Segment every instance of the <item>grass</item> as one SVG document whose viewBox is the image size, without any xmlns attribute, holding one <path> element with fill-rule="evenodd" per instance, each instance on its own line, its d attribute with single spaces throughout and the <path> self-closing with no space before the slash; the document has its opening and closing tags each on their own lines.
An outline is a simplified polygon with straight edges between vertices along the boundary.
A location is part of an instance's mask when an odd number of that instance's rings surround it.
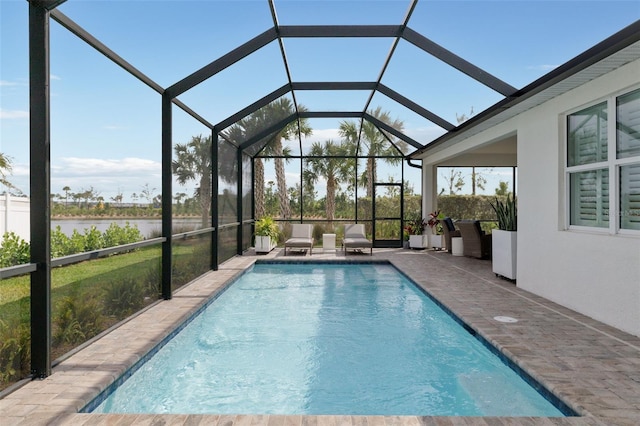
<svg viewBox="0 0 640 426">
<path fill-rule="evenodd" d="M 129 266 L 155 259 L 160 256 L 160 247 L 147 247 L 133 252 L 122 255 L 117 255 L 83 262 L 58 268 L 52 269 L 51 284 L 52 289 L 60 288 L 75 282 L 83 280 Z M 25 276 L 13 277 L 0 281 L 0 306 L 21 299 L 30 295 L 30 275 L 23 275 Z"/>
</svg>

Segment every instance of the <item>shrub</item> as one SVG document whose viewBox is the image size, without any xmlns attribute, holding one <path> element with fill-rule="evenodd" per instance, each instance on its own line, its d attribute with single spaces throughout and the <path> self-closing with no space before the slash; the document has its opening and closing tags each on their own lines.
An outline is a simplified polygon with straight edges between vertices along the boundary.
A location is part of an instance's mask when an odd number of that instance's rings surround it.
<svg viewBox="0 0 640 426">
<path fill-rule="evenodd" d="M 102 324 L 103 320 L 99 303 L 94 298 L 87 298 L 67 296 L 60 301 L 54 314 L 54 319 L 53 346 L 68 345 L 76 345 L 82 343 L 98 334 L 103 328 Z"/>
<path fill-rule="evenodd" d="M 140 278 L 128 277 L 124 279 L 108 283 L 105 288 L 104 299 L 104 308 L 105 314 L 114 316 L 118 318 L 125 318 L 134 313 L 143 307 L 146 294 L 145 290 L 145 286 L 140 280 Z"/>
<path fill-rule="evenodd" d="M 13 382 L 27 376 L 30 364 L 30 329 L 28 322 L 18 322 L 11 324 L 7 322 L 0 320 L 0 389 Z"/>
<path fill-rule="evenodd" d="M 85 229 L 84 234 L 84 251 L 87 252 L 91 251 L 98 250 L 104 247 L 104 242 L 102 233 L 94 226 L 92 226 L 88 229 Z"/>
<path fill-rule="evenodd" d="M 124 227 L 120 227 L 114 221 L 104 233 L 103 238 L 105 247 L 112 247 L 131 243 L 143 240 L 144 239 L 138 228 L 134 224 L 133 228 L 127 221 Z"/>
<path fill-rule="evenodd" d="M 30 259 L 30 245 L 13 232 L 6 232 L 3 236 L 2 241 L 0 244 L 0 268 L 29 263 Z"/>
</svg>

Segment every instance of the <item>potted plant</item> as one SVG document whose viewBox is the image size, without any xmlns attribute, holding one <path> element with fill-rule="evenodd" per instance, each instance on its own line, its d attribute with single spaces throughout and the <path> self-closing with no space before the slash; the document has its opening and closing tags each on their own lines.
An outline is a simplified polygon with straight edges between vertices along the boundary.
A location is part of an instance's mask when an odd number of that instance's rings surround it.
<svg viewBox="0 0 640 426">
<path fill-rule="evenodd" d="M 428 223 L 421 217 L 417 217 L 408 221 L 407 225 L 407 229 L 409 233 L 409 244 L 410 248 L 420 248 L 420 249 L 428 247 L 428 236 L 423 233 Z"/>
<path fill-rule="evenodd" d="M 516 279 L 517 239 L 517 207 L 516 198 L 508 195 L 504 202 L 496 197 L 495 202 L 490 204 L 496 213 L 498 222 L 498 229 L 492 230 L 492 267 L 495 274 L 512 280 Z"/>
<path fill-rule="evenodd" d="M 267 253 L 276 247 L 278 240 L 280 231 L 278 226 L 272 217 L 263 217 L 255 222 L 254 226 L 255 232 L 255 249 L 256 253 Z"/>
<path fill-rule="evenodd" d="M 429 214 L 429 218 L 427 222 L 428 226 L 430 227 L 431 233 L 429 237 L 429 246 L 435 249 L 441 249 L 443 246 L 442 242 L 442 238 L 443 230 L 441 221 L 446 217 L 439 211 L 435 211 Z"/>
</svg>

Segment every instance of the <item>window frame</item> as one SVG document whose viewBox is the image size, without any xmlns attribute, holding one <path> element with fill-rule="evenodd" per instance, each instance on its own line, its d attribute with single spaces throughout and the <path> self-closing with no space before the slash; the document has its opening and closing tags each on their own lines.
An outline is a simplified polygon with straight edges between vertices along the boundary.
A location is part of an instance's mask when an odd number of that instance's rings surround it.
<svg viewBox="0 0 640 426">
<path fill-rule="evenodd" d="M 621 191 L 620 171 L 622 166 L 640 164 L 640 155 L 623 158 L 617 158 L 617 126 L 618 122 L 617 109 L 617 102 L 618 98 L 639 89 L 640 85 L 634 85 L 570 110 L 562 114 L 563 144 L 563 159 L 565 203 L 565 230 L 614 235 L 626 235 L 640 237 L 640 230 L 628 229 L 621 228 L 621 219 L 620 215 L 621 203 L 620 195 Z M 569 116 L 595 106 L 606 101 L 607 121 L 607 160 L 573 166 L 569 166 Z M 609 190 L 609 209 L 608 213 L 609 221 L 608 227 L 603 227 L 571 224 L 571 209 L 573 204 L 571 188 L 571 176 L 576 173 L 588 171 L 593 171 L 605 168 L 608 172 Z"/>
</svg>

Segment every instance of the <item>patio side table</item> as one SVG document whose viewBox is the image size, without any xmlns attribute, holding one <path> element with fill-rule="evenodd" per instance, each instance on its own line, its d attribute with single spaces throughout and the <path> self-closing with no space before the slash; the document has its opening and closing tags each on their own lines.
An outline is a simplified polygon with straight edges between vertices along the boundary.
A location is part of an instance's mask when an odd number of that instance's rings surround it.
<svg viewBox="0 0 640 426">
<path fill-rule="evenodd" d="M 461 237 L 453 237 L 451 238 L 452 250 L 452 255 L 455 256 L 463 256 L 464 254 L 463 238 Z"/>
<path fill-rule="evenodd" d="M 326 251 L 335 251 L 336 249 L 336 234 L 323 234 L 323 252 Z"/>
</svg>

